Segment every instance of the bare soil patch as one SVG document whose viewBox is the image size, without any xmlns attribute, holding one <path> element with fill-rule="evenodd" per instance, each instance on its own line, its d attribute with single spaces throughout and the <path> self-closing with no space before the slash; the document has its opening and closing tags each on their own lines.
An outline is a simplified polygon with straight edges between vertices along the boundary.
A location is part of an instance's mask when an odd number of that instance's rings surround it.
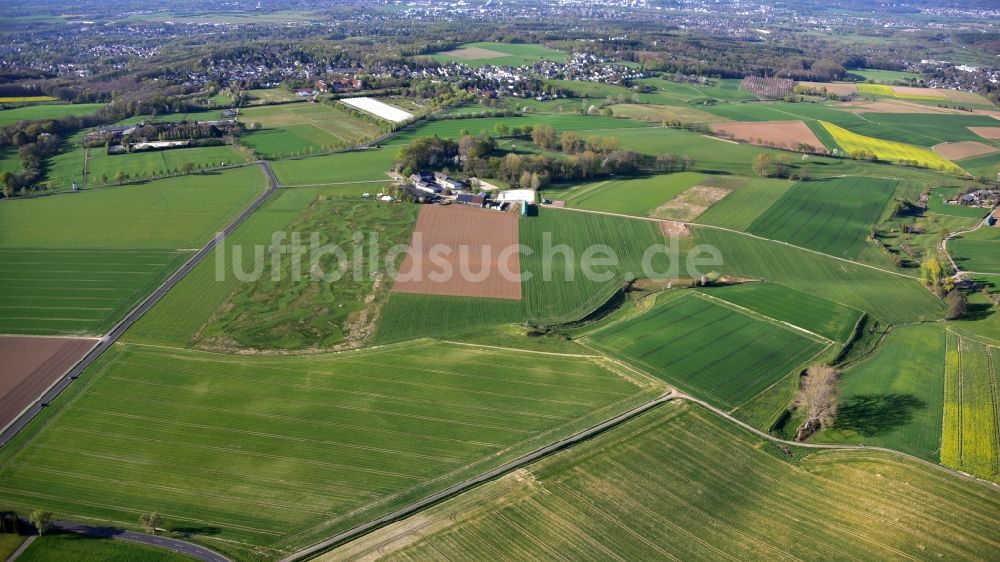
<svg viewBox="0 0 1000 562">
<path fill-rule="evenodd" d="M 1000 140 L 1000 127 L 968 127 L 968 129 L 977 135 L 983 138 L 993 140 Z"/>
<path fill-rule="evenodd" d="M 668 237 L 690 237 L 691 233 L 688 227 L 684 223 L 670 220 L 665 220 L 660 222 L 661 230 L 664 235 Z"/>
<path fill-rule="evenodd" d="M 483 48 L 479 47 L 468 47 L 440 53 L 457 59 L 470 60 L 500 58 L 510 56 L 509 54 Z"/>
<path fill-rule="evenodd" d="M 716 134 L 754 144 L 794 150 L 801 143 L 809 144 L 821 151 L 825 151 L 823 143 L 816 136 L 810 128 L 803 121 L 796 120 L 792 121 L 738 122 L 726 123 L 716 123 L 711 126 Z"/>
<path fill-rule="evenodd" d="M 90 350 L 96 342 L 92 339 L 16 336 L 0 336 L 0 409 L 0 427 L 4 427 L 9 423 Z"/>
<path fill-rule="evenodd" d="M 996 152 L 1000 149 L 975 141 L 963 141 L 959 142 L 952 142 L 939 144 L 933 147 L 933 151 L 950 160 L 957 160 L 979 156 Z"/>
<path fill-rule="evenodd" d="M 828 91 L 839 96 L 849 96 L 857 93 L 857 88 L 855 84 L 841 83 L 817 82 L 798 82 L 800 85 L 818 90 L 824 88 Z"/>
<path fill-rule="evenodd" d="M 519 239 L 517 214 L 492 211 L 461 205 L 440 206 L 428 205 L 421 208 L 410 245 L 393 288 L 394 292 L 518 300 L 522 299 L 519 255 L 516 250 Z"/>
<path fill-rule="evenodd" d="M 703 185 L 697 185 L 691 187 L 659 207 L 653 212 L 656 218 L 670 219 L 664 222 L 664 234 L 670 235 L 665 226 L 671 220 L 676 221 L 690 221 L 696 218 L 706 211 L 711 205 L 727 196 L 732 190 L 722 187 Z"/>
</svg>

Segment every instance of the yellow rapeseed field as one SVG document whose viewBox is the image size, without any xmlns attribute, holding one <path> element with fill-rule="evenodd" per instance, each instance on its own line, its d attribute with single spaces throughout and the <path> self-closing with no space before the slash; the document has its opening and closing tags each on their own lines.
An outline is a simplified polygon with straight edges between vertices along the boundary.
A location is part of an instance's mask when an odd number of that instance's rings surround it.
<svg viewBox="0 0 1000 562">
<path fill-rule="evenodd" d="M 861 135 L 825 121 L 820 121 L 821 124 L 834 139 L 839 146 L 849 154 L 853 154 L 859 151 L 867 151 L 875 154 L 878 160 L 887 161 L 910 165 L 914 164 L 932 169 L 964 175 L 969 175 L 963 169 L 929 149 L 913 145 Z"/>
</svg>

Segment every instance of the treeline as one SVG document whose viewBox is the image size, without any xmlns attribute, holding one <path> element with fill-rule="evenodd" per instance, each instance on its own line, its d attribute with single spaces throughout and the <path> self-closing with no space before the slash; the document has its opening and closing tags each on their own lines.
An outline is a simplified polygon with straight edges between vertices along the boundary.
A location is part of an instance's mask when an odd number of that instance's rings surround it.
<svg viewBox="0 0 1000 562">
<path fill-rule="evenodd" d="M 559 150 L 564 156 L 545 153 L 524 155 L 498 149 L 496 139 L 485 132 L 475 136 L 466 133 L 457 141 L 433 136 L 415 140 L 402 148 L 397 155 L 397 170 L 406 176 L 416 172 L 456 167 L 469 176 L 496 178 L 504 181 L 515 187 L 538 189 L 555 182 L 573 181 L 610 176 L 629 176 L 651 171 L 677 171 L 694 169 L 695 161 L 690 157 L 665 154 L 655 157 L 621 148 L 617 137 L 592 136 L 585 139 L 573 131 L 566 131 L 557 137 L 551 126 L 543 125 L 509 128 L 501 122 L 496 129 L 497 136 L 528 139 L 539 148 L 549 152 Z"/>
</svg>

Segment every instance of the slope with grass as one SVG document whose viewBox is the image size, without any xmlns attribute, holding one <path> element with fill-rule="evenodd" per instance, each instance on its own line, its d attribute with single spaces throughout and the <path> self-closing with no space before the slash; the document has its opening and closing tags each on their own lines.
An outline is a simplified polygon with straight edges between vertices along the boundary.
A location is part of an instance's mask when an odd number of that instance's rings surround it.
<svg viewBox="0 0 1000 562">
<path fill-rule="evenodd" d="M 737 276 L 759 278 L 805 292 L 870 313 L 883 322 L 897 323 L 936 319 L 943 315 L 944 307 L 941 301 L 921 286 L 917 280 L 788 246 L 782 243 L 756 239 L 740 234 L 708 228 L 695 228 L 696 242 L 716 247 L 722 256 L 723 265 L 716 268 L 720 272 Z"/>
<path fill-rule="evenodd" d="M 802 182 L 796 184 L 747 228 L 748 232 L 767 238 L 780 240 L 843 258 L 856 258 L 863 249 L 868 237 L 893 195 L 896 182 L 886 179 L 859 177 L 846 177 L 827 180 Z"/>
<path fill-rule="evenodd" d="M 380 127 L 368 121 L 354 116 L 334 105 L 323 103 L 312 103 L 304 102 L 244 108 L 241 112 L 241 119 L 246 123 L 259 123 L 262 129 L 249 131 L 242 135 L 241 142 L 268 158 L 273 158 L 302 155 L 311 152 L 321 152 L 354 145 L 377 136 L 381 133 Z"/>
<path fill-rule="evenodd" d="M 396 560 L 495 558 L 502 552 L 521 559 L 541 558 L 646 560 L 661 559 L 693 560 L 900 559 L 989 559 L 996 550 L 995 531 L 1000 495 L 995 489 L 944 475 L 916 462 L 883 453 L 859 451 L 810 452 L 792 447 L 795 460 L 786 460 L 777 447 L 689 405 L 672 402 L 573 449 L 560 453 L 321 556 L 322 562 L 374 558 Z"/>
<path fill-rule="evenodd" d="M 948 249 L 959 268 L 963 270 L 1000 275 L 1000 228 L 984 226 L 973 232 L 963 234 L 948 241 Z"/>
<path fill-rule="evenodd" d="M 667 174 L 636 178 L 606 180 L 577 186 L 565 193 L 557 192 L 553 193 L 545 192 L 545 197 L 564 198 L 568 207 L 641 216 L 648 216 L 659 206 L 705 178 L 702 174 L 691 172 L 681 172 L 673 174 Z"/>
<path fill-rule="evenodd" d="M 943 464 L 993 481 L 1000 481 L 1000 390 L 1000 347 L 983 344 L 975 338 L 965 337 L 949 332 L 947 336 L 947 351 L 944 372 L 944 397 L 942 438 L 940 459 Z"/>
<path fill-rule="evenodd" d="M 45 416 L 0 453 L 0 502 L 21 512 L 42 507 L 65 519 L 97 518 L 113 525 L 133 526 L 139 513 L 160 512 L 163 527 L 242 559 L 273 558 L 442 489 L 650 399 L 663 391 L 654 381 L 617 373 L 609 362 L 592 358 L 556 356 L 425 341 L 376 351 L 268 357 L 237 356 L 119 344 L 80 378 L 86 389 L 60 396 Z"/>
<path fill-rule="evenodd" d="M 897 327 L 890 332 L 872 355 L 844 372 L 839 382 L 840 396 L 837 417 L 833 428 L 818 435 L 815 441 L 824 442 L 875 445 L 903 451 L 934 462 L 938 461 L 941 445 L 942 409 L 944 389 L 945 339 L 944 326 L 939 323 Z"/>
<path fill-rule="evenodd" d="M 157 151 L 149 151 L 115 155 L 108 155 L 103 148 L 91 149 L 88 156 L 88 186 L 114 184 L 116 175 L 120 171 L 129 179 L 151 178 L 179 173 L 185 164 L 190 164 L 194 169 L 213 168 L 243 164 L 247 162 L 247 157 L 230 146 L 215 146 L 211 147 L 185 148 Z M 82 175 L 82 156 L 80 161 L 81 169 L 76 172 L 78 183 Z"/>
<path fill-rule="evenodd" d="M 658 305 L 648 312 L 589 334 L 587 344 L 635 365 L 672 385 L 727 410 L 735 409 L 786 376 L 826 348 L 831 342 L 754 313 L 696 293 L 688 293 Z"/>
</svg>

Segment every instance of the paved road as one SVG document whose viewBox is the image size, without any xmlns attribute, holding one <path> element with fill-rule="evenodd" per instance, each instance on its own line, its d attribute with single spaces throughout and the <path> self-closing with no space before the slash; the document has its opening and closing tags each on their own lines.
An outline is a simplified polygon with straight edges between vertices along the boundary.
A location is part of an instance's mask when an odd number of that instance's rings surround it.
<svg viewBox="0 0 1000 562">
<path fill-rule="evenodd" d="M 117 341 L 120 337 L 173 287 L 210 254 L 215 247 L 238 227 L 256 210 L 276 192 L 279 187 L 278 181 L 267 162 L 258 161 L 268 181 L 268 188 L 222 231 L 194 255 L 139 304 L 107 334 L 101 340 L 94 348 L 77 363 L 37 401 L 22 413 L 20 417 L 6 427 L 0 434 L 0 447 L 5 445 L 41 412 L 44 407 L 68 387 L 84 370 Z"/>
<path fill-rule="evenodd" d="M 362 524 L 286 556 L 279 562 L 290 562 L 313 556 L 341 543 L 347 542 L 370 532 L 378 528 L 409 516 L 432 505 L 527 465 L 553 453 L 580 443 L 673 399 L 672 394 L 666 394 L 601 423 L 509 462 L 496 468 L 464 481 L 394 511 L 386 515 Z"/>
<path fill-rule="evenodd" d="M 207 562 L 231 562 L 229 559 L 211 550 L 185 541 L 154 535 L 139 533 L 108 527 L 101 527 L 85 525 L 71 522 L 57 521 L 53 523 L 54 529 L 65 532 L 70 532 L 94 537 L 107 538 L 132 542 L 170 550 Z"/>
</svg>

